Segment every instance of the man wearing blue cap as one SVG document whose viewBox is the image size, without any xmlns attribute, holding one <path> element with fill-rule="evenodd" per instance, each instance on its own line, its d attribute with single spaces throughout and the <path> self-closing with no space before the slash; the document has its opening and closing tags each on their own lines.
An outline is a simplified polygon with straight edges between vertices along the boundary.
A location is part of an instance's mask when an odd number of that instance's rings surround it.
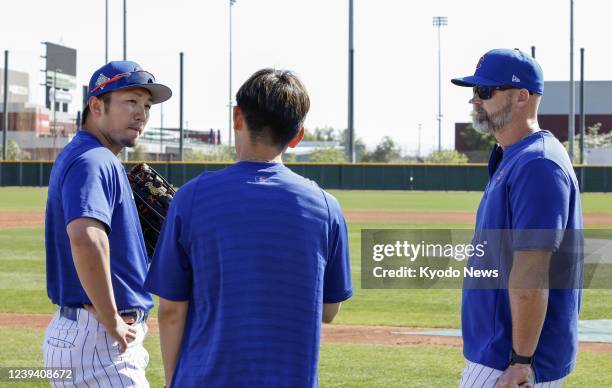
<svg viewBox="0 0 612 388">
<path fill-rule="evenodd" d="M 460 387 L 560 387 L 566 377 L 575 367 L 577 348 L 577 324 L 582 292 L 570 284 L 565 287 L 552 287 L 553 263 L 572 231 L 583 229 L 579 188 L 575 174 L 565 148 L 550 132 L 539 128 L 537 118 L 538 108 L 543 91 L 543 76 L 541 68 L 533 58 L 518 50 L 495 49 L 480 57 L 474 75 L 451 80 L 454 84 L 473 88 L 473 127 L 479 132 L 493 134 L 497 141 L 489 160 L 489 179 L 476 216 L 475 239 L 486 230 L 510 230 L 508 275 L 502 287 L 470 287 L 467 279 L 464 285 L 462 307 L 462 330 L 466 363 Z M 493 255 L 500 266 L 505 253 L 500 251 Z M 481 265 L 476 258 L 470 258 L 467 265 L 473 267 Z"/>
<path fill-rule="evenodd" d="M 117 61 L 106 64 L 91 76 L 81 129 L 58 156 L 52 168 L 48 191 L 45 234 L 47 267 L 47 292 L 51 301 L 59 307 L 46 331 L 43 347 L 44 366 L 73 370 L 72 381 L 78 387 L 149 387 L 144 373 L 149 357 L 142 344 L 147 330 L 146 319 L 154 300 L 143 288 L 148 266 L 148 258 L 131 189 L 124 169 L 117 156 L 124 147 L 134 147 L 148 120 L 150 106 L 170 99 L 171 89 L 156 82 L 153 75 L 145 71 L 135 62 Z"/>
</svg>

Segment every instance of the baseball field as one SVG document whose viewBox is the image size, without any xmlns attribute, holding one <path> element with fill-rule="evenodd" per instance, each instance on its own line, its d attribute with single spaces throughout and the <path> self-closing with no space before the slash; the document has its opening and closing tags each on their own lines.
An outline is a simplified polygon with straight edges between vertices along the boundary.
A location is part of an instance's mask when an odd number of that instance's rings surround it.
<svg viewBox="0 0 612 388">
<path fill-rule="evenodd" d="M 349 226 L 352 271 L 355 294 L 342 308 L 335 322 L 324 326 L 320 363 L 320 387 L 451 387 L 457 385 L 464 363 L 461 350 L 461 339 L 457 337 L 405 334 L 430 328 L 460 328 L 461 290 L 363 290 L 360 286 L 360 229 L 367 228 L 473 228 L 474 213 L 481 194 L 461 192 L 395 192 L 335 191 L 334 195 L 341 201 Z M 46 188 L 0 188 L 0 363 L 0 367 L 42 367 L 41 347 L 44 330 L 54 309 L 46 297 L 44 239 L 44 216 Z M 565 387 L 612 387 L 612 343 L 585 342 L 580 345 L 577 370 L 567 379 Z M 586 194 L 582 196 L 586 227 L 612 228 L 612 195 Z M 612 319 L 612 290 L 585 290 L 580 320 Z M 163 376 L 156 321 L 154 317 L 150 321 L 150 333 L 146 345 L 151 357 L 147 374 L 153 388 L 162 386 Z M 27 386 L 48 386 L 45 382 Z M 1 381 L 0 386 L 13 386 Z"/>
</svg>

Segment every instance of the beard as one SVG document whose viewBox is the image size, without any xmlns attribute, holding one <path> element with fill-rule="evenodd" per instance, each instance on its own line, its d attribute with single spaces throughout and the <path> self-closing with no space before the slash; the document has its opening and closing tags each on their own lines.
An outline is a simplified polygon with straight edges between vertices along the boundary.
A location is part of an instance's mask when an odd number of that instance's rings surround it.
<svg viewBox="0 0 612 388">
<path fill-rule="evenodd" d="M 498 111 L 493 113 L 489 113 L 481 107 L 473 106 L 472 117 L 472 127 L 478 132 L 484 134 L 495 134 L 512 121 L 512 103 L 510 98 L 508 98 L 505 105 Z"/>
<path fill-rule="evenodd" d="M 124 147 L 131 148 L 135 147 L 137 145 L 138 141 L 137 139 L 123 139 L 121 143 Z"/>
<path fill-rule="evenodd" d="M 131 148 L 135 147 L 138 143 L 141 134 L 140 132 L 134 135 L 134 131 L 130 130 L 132 129 L 127 129 L 127 133 L 122 133 L 120 138 L 116 139 L 118 140 L 116 141 L 124 147 Z M 140 125 L 137 123 L 133 123 L 132 126 L 137 127 Z"/>
</svg>

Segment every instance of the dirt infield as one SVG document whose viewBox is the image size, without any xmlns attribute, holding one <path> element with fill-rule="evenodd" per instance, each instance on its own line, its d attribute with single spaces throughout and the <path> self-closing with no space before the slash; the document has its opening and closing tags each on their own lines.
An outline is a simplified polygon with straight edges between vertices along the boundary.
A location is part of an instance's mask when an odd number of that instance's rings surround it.
<svg viewBox="0 0 612 388">
<path fill-rule="evenodd" d="M 395 222 L 418 223 L 440 223 L 463 224 L 475 224 L 475 212 L 416 212 L 412 211 L 408 212 L 396 211 L 345 211 L 345 216 L 348 221 L 357 222 Z M 589 227 L 602 226 L 612 226 L 612 213 L 584 213 L 584 224 Z"/>
<path fill-rule="evenodd" d="M 462 224 L 474 224 L 476 215 L 472 212 L 416 212 L 412 211 L 408 212 L 396 211 L 346 211 L 345 216 L 349 222 L 395 222 L 418 223 L 439 223 Z M 0 214 L 0 228 L 25 227 L 37 227 L 44 226 L 44 211 L 2 211 Z M 612 226 L 612 213 L 584 213 L 584 224 L 589 227 L 602 226 Z"/>
<path fill-rule="evenodd" d="M 0 228 L 27 227 L 35 227 L 44 226 L 44 221 L 45 215 L 43 211 L 0 211 Z"/>
<path fill-rule="evenodd" d="M 383 326 L 343 325 L 332 324 L 323 326 L 322 335 L 322 342 L 380 345 L 419 346 L 434 346 L 458 348 L 462 346 L 462 340 L 458 337 L 406 334 L 409 332 L 434 330 L 430 328 L 418 328 Z M 0 329 L 45 329 L 53 316 L 49 314 L 0 313 Z M 580 342 L 579 351 L 612 353 L 612 344 L 608 343 Z M 153 318 L 148 322 L 151 333 L 158 333 L 157 319 Z"/>
</svg>

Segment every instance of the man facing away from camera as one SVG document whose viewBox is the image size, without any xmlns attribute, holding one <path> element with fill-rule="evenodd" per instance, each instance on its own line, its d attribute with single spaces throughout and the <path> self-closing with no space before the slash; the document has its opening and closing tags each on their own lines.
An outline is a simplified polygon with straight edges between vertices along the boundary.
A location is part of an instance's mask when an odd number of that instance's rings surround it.
<svg viewBox="0 0 612 388">
<path fill-rule="evenodd" d="M 180 188 L 172 203 L 157 245 L 145 287 L 160 298 L 159 319 L 161 347 L 167 386 L 176 387 L 226 387 L 247 386 L 316 387 L 321 322 L 331 322 L 343 301 L 352 296 L 347 229 L 338 201 L 314 183 L 294 173 L 282 164 L 281 157 L 287 146 L 295 147 L 304 134 L 303 123 L 310 106 L 308 94 L 299 79 L 289 71 L 265 69 L 254 73 L 241 87 L 236 96 L 237 105 L 233 112 L 238 163 L 221 171 L 203 173 Z"/>
</svg>

